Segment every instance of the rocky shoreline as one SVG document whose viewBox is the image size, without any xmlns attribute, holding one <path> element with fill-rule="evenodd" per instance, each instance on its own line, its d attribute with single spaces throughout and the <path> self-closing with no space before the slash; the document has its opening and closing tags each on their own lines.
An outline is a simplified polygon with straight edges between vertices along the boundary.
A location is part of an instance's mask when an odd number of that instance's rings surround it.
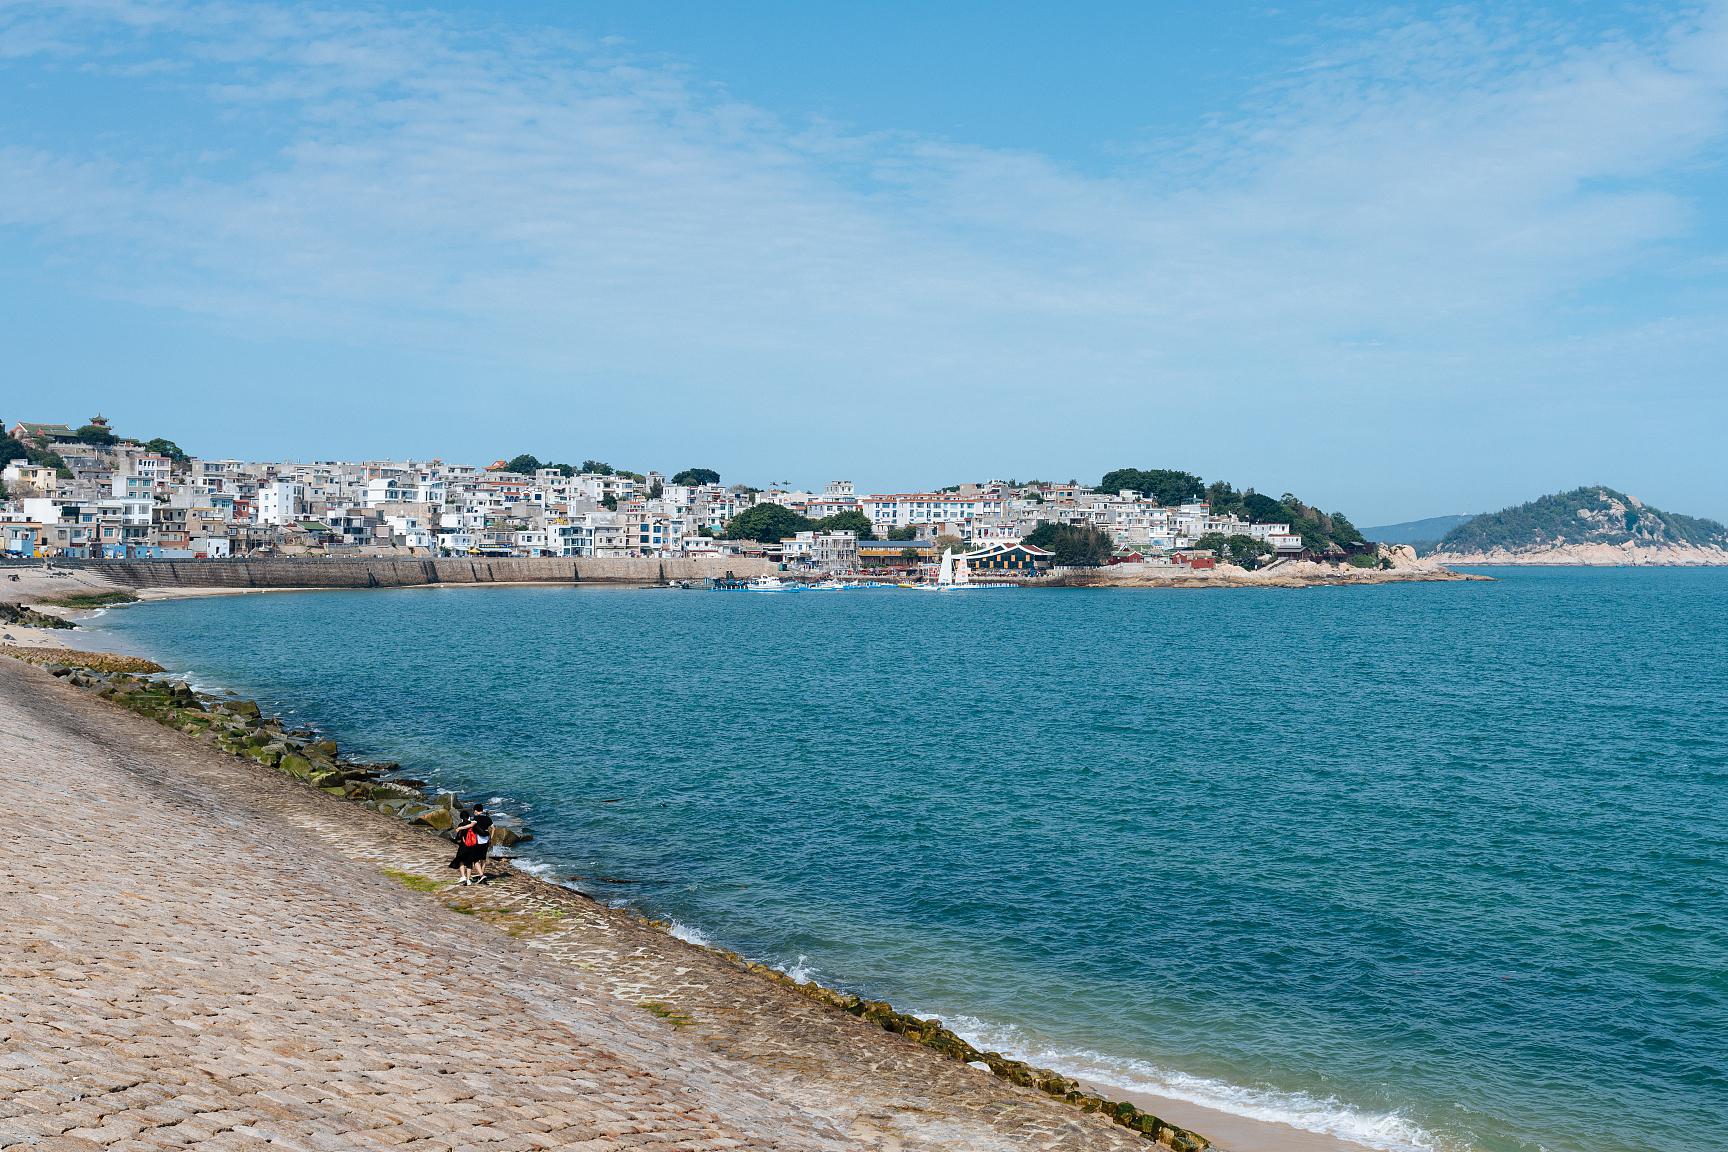
<svg viewBox="0 0 1728 1152">
<path fill-rule="evenodd" d="M 1207 588 L 1286 588 L 1345 587 L 1423 582 L 1491 581 L 1490 576 L 1456 571 L 1444 564 L 1416 558 L 1407 546 L 1390 549 L 1384 566 L 1364 567 L 1307 561 L 1288 561 L 1255 571 L 1227 564 L 1196 571 L 1184 567 L 1123 564 L 1091 569 L 1066 571 L 1036 583 L 1040 586 L 1077 588 L 1081 587 L 1202 589 Z"/>
<path fill-rule="evenodd" d="M 1728 566 L 1728 549 L 1688 546 L 1655 547 L 1630 541 L 1621 544 L 1595 543 L 1562 544 L 1538 548 L 1511 550 L 1500 548 L 1487 552 L 1459 553 L 1437 553 L 1427 558 L 1437 564 L 1466 566 L 1551 566 L 1628 567 L 1703 567 Z"/>
<path fill-rule="evenodd" d="M 337 743 L 310 729 L 288 729 L 279 718 L 265 716 L 256 702 L 236 696 L 199 692 L 172 678 L 127 666 L 138 658 L 37 648 L 8 653 L 42 666 L 54 677 L 226 753 L 256 763 L 326 793 L 440 835 L 453 827 L 457 801 L 453 793 L 433 793 L 423 783 L 402 778 L 398 764 L 349 761 L 340 755 Z M 936 1021 L 901 1012 L 887 1003 L 796 980 L 778 970 L 724 949 L 705 948 L 741 972 L 776 984 L 826 1008 L 873 1025 L 957 1062 L 988 1072 L 1003 1081 L 1039 1092 L 1085 1113 L 1099 1115 L 1153 1143 L 1180 1152 L 1199 1152 L 1212 1146 L 1206 1138 L 1126 1101 L 1109 1099 L 1072 1078 L 990 1051 L 981 1051 Z M 527 829 L 499 822 L 495 842 L 506 848 L 533 838 Z M 639 921 L 669 934 L 672 925 L 639 916 Z"/>
</svg>

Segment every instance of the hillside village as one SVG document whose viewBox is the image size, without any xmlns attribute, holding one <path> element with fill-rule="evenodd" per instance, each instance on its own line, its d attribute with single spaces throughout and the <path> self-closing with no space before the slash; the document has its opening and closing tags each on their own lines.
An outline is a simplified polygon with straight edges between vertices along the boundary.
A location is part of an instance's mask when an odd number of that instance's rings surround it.
<svg viewBox="0 0 1728 1152">
<path fill-rule="evenodd" d="M 712 469 L 636 473 L 591 460 L 580 466 L 545 463 L 530 456 L 479 466 L 433 461 L 261 462 L 189 456 L 168 440 L 126 440 L 98 415 L 82 426 L 15 422 L 0 442 L 0 548 L 10 557 L 135 558 L 217 558 L 266 555 L 574 557 L 758 556 L 813 570 L 836 572 L 926 565 L 946 547 L 971 557 L 977 567 L 1121 560 L 1202 566 L 1220 555 L 1250 567 L 1298 557 L 1341 560 L 1370 548 L 1341 515 L 1325 516 L 1287 497 L 1283 503 L 1181 473 L 1120 471 L 1104 478 L 1133 486 L 1101 490 L 1075 483 L 984 481 L 929 492 L 860 494 L 848 480 L 831 481 L 819 492 L 723 484 Z M 1241 513 L 1296 511 L 1303 523 Z M 1158 490 L 1167 477 L 1180 478 L 1177 487 Z"/>
</svg>

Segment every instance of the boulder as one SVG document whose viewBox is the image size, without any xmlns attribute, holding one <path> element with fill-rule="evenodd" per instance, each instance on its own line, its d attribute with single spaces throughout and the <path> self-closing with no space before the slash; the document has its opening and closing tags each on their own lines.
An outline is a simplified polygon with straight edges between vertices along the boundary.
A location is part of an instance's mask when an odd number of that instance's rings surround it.
<svg viewBox="0 0 1728 1152">
<path fill-rule="evenodd" d="M 218 705 L 220 710 L 230 715 L 252 720 L 259 719 L 261 711 L 257 703 L 251 700 L 234 699 L 224 701 Z"/>
<path fill-rule="evenodd" d="M 454 827 L 453 810 L 449 807 L 435 806 L 424 811 L 413 818 L 415 822 L 442 832 L 447 831 Z"/>
<path fill-rule="evenodd" d="M 492 842 L 502 848 L 507 848 L 532 840 L 534 836 L 526 829 L 499 824 L 494 827 L 492 838 Z"/>
</svg>

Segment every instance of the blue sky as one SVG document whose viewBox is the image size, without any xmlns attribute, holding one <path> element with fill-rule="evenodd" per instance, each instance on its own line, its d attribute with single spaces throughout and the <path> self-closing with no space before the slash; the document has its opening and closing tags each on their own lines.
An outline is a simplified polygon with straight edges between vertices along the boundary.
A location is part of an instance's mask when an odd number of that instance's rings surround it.
<svg viewBox="0 0 1728 1152">
<path fill-rule="evenodd" d="M 1728 14 L 1725 5 L 1166 5 L 459 2 L 410 5 L 0 1 L 0 418 L 80 418 L 100 409 L 128 433 L 172 436 L 193 452 L 261 457 L 599 457 L 630 468 L 714 466 L 729 480 L 817 483 L 834 476 L 886 490 L 996 476 L 1092 479 L 1115 466 L 1179 467 L 1340 508 L 1362 523 L 1499 506 L 1578 483 L 1608 482 L 1675 510 L 1728 518 L 1728 473 L 1714 466 L 1728 406 Z"/>
</svg>

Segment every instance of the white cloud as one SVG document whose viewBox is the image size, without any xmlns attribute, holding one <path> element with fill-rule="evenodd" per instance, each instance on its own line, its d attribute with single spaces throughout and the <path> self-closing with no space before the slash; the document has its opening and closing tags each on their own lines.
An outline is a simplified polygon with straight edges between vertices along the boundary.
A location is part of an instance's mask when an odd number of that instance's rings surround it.
<svg viewBox="0 0 1728 1152">
<path fill-rule="evenodd" d="M 1515 25 L 1464 12 L 1340 31 L 1316 47 L 1313 65 L 1265 86 L 1229 116 L 1125 158 L 1113 174 L 1080 173 L 1037 154 L 788 120 L 723 98 L 685 70 L 630 58 L 615 45 L 366 9 L 135 2 L 45 5 L 0 3 L 0 55 L 13 69 L 78 67 L 175 96 L 223 135 L 249 140 L 248 162 L 105 152 L 100 145 L 9 144 L 0 128 L 0 220 L 52 246 L 101 292 L 217 318 L 235 329 L 375 345 L 410 344 L 512 368 L 733 384 L 798 397 L 815 378 L 905 401 L 956 379 L 1005 401 L 1041 394 L 1053 383 L 1137 419 L 1211 411 L 1218 393 L 1275 374 L 1326 395 L 1449 385 L 1509 361 L 1549 365 L 1525 383 L 1549 389 L 1579 295 L 1617 276 L 1652 275 L 1698 223 L 1683 169 L 1714 162 L 1728 123 L 1728 23 L 1719 7 L 1678 15 L 1659 37 L 1582 39 L 1560 27 Z M 1657 317 L 1614 311 L 1591 316 L 1593 347 L 1620 331 L 1642 348 Z M 1013 428 L 1034 435 L 1045 419 L 1029 412 Z"/>
</svg>

